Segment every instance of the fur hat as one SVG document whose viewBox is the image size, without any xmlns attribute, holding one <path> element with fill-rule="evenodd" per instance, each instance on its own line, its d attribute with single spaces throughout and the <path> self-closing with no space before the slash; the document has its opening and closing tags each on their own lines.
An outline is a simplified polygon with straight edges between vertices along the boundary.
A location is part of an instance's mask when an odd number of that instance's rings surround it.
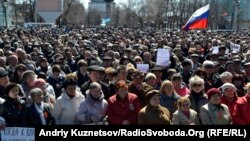
<svg viewBox="0 0 250 141">
<path fill-rule="evenodd" d="M 229 88 L 235 91 L 236 93 L 236 88 L 233 84 L 229 83 L 226 83 L 221 86 L 223 94 L 225 91 L 225 89 Z"/>
</svg>

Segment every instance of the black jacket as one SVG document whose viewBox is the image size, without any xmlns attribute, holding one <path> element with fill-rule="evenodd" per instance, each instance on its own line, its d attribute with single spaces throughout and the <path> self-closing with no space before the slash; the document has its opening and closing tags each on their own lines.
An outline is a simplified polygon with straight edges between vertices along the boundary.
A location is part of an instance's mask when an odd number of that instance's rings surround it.
<svg viewBox="0 0 250 141">
<path fill-rule="evenodd" d="M 4 99 L 6 98 L 5 92 L 6 94 L 5 90 L 6 92 L 6 88 L 2 86 L 0 86 L 0 97 Z"/>
<path fill-rule="evenodd" d="M 19 99 L 15 100 L 11 99 L 12 98 L 7 98 L 5 102 L 0 106 L 0 114 L 6 121 L 6 126 L 11 127 L 26 127 L 27 125 L 27 108 L 24 101 Z"/>
<path fill-rule="evenodd" d="M 27 112 L 28 126 L 31 127 L 35 127 L 35 125 L 42 125 L 42 121 L 38 112 L 36 109 L 35 105 L 33 102 L 27 109 L 28 114 Z M 50 107 L 48 104 L 44 103 L 44 109 L 43 111 L 46 122 L 46 125 L 54 125 L 55 123 L 54 117 L 52 115 Z"/>
</svg>

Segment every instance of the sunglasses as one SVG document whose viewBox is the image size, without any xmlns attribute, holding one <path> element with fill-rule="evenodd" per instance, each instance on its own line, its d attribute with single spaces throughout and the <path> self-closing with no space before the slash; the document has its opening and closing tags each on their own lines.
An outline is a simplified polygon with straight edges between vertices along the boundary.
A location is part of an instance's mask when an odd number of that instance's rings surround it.
<svg viewBox="0 0 250 141">
<path fill-rule="evenodd" d="M 188 102 L 187 104 L 183 104 L 180 106 L 185 107 L 189 107 L 190 105 Z"/>
<path fill-rule="evenodd" d="M 193 87 L 201 87 L 203 85 L 199 84 L 193 84 Z"/>
<path fill-rule="evenodd" d="M 208 65 L 210 66 L 206 66 L 205 68 L 211 69 L 215 66 L 210 65 L 212 66 Z"/>
<path fill-rule="evenodd" d="M 173 88 L 173 86 L 169 85 L 167 86 L 164 87 L 166 88 Z"/>
</svg>

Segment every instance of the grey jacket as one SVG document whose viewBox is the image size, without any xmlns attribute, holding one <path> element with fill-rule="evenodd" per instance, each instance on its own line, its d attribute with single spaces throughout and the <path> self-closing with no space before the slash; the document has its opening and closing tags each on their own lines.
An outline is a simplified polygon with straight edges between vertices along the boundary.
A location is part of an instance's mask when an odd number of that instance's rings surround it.
<svg viewBox="0 0 250 141">
<path fill-rule="evenodd" d="M 199 119 L 197 113 L 198 112 L 193 111 L 195 110 L 190 109 L 190 113 L 189 118 L 180 110 L 176 110 L 173 115 L 172 122 L 173 125 L 198 125 L 200 124 Z"/>
<path fill-rule="evenodd" d="M 218 107 L 210 103 L 207 104 L 201 107 L 200 114 L 200 118 L 203 125 L 227 125 L 232 124 L 232 120 L 230 115 L 228 107 L 224 104 L 222 104 Z M 220 116 L 219 114 L 219 110 L 221 114 Z"/>
<path fill-rule="evenodd" d="M 97 101 L 93 100 L 90 96 L 91 95 L 87 95 L 87 97 L 80 105 L 79 110 L 76 115 L 76 119 L 80 121 L 83 124 L 89 124 L 93 122 L 90 119 L 91 116 L 93 116 L 98 120 L 96 121 L 101 122 L 104 117 L 106 114 L 108 103 L 104 98 L 104 94 L 102 94 L 100 99 Z"/>
</svg>

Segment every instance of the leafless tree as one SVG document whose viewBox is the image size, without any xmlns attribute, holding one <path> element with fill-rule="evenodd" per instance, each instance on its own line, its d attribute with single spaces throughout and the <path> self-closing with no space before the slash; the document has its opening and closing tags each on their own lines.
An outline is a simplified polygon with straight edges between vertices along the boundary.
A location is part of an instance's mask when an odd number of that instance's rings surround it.
<svg viewBox="0 0 250 141">
<path fill-rule="evenodd" d="M 87 15 L 86 19 L 87 17 L 87 24 L 90 25 L 100 25 L 101 23 L 101 13 L 99 11 L 95 10 L 92 10 L 88 11 Z"/>
<path fill-rule="evenodd" d="M 84 20 L 84 16 L 85 12 L 84 6 L 80 3 L 72 3 L 72 5 L 68 8 L 68 12 L 65 17 L 67 21 L 68 24 L 74 25 L 78 25 L 83 24 Z"/>
<path fill-rule="evenodd" d="M 121 18 L 120 14 L 121 16 L 121 11 L 120 7 L 115 7 L 112 12 L 112 20 L 113 18 L 112 23 L 114 26 L 118 26 L 120 23 L 120 16 Z"/>
</svg>

